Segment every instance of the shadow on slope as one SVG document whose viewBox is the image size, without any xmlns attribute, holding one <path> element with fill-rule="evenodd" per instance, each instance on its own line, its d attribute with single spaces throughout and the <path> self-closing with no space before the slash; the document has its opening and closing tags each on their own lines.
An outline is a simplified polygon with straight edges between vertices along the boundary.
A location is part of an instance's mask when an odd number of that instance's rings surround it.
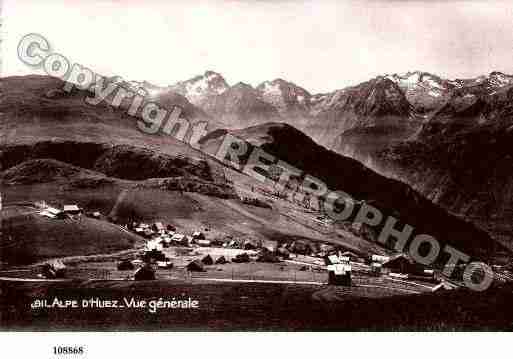
<svg viewBox="0 0 513 359">
<path fill-rule="evenodd" d="M 487 233 L 477 228 L 472 224 L 452 215 L 423 197 L 409 186 L 398 181 L 384 177 L 369 169 L 353 159 L 345 157 L 318 145 L 300 131 L 286 124 L 269 123 L 264 125 L 250 127 L 246 129 L 230 131 L 233 135 L 261 148 L 268 153 L 325 182 L 331 190 L 341 190 L 360 200 L 366 201 L 378 208 L 386 215 L 392 215 L 401 221 L 395 227 L 401 229 L 405 223 L 415 227 L 414 234 L 424 233 L 432 235 L 444 244 L 449 244 L 473 257 L 485 259 L 506 249 L 490 238 Z M 217 147 L 227 130 L 217 130 L 206 136 L 201 143 L 208 152 Z M 242 163 L 247 160 L 249 150 Z M 357 211 L 353 210 L 353 219 Z"/>
</svg>

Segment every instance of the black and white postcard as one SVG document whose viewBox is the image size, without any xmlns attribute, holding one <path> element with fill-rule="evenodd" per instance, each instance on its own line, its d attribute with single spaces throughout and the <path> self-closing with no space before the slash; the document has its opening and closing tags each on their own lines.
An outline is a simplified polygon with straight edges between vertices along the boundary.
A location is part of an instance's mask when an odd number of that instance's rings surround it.
<svg viewBox="0 0 513 359">
<path fill-rule="evenodd" d="M 0 150 L 0 331 L 101 332 L 263 332 L 381 332 L 510 331 L 513 327 L 513 73 L 513 11 L 510 3 L 501 1 L 299 0 L 122 1 L 106 0 L 5 0 L 1 5 Z M 50 357 L 81 357 L 84 347 L 53 342 Z"/>
</svg>

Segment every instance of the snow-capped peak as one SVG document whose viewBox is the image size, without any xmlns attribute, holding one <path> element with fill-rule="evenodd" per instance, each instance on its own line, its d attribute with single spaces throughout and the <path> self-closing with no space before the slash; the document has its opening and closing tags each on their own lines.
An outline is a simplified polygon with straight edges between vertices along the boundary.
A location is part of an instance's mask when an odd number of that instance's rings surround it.
<svg viewBox="0 0 513 359">
<path fill-rule="evenodd" d="M 280 86 L 278 83 L 275 83 L 267 81 L 262 84 L 263 86 L 263 88 L 261 90 L 264 95 L 270 95 L 268 96 L 277 95 L 281 95 L 282 93 Z"/>
<path fill-rule="evenodd" d="M 272 81 L 266 81 L 257 86 L 257 91 L 259 91 L 261 98 L 265 101 L 271 104 L 281 111 L 285 111 L 291 107 L 303 107 L 308 105 L 310 100 L 311 96 L 306 90 L 290 82 L 280 79 L 276 79 Z"/>
<path fill-rule="evenodd" d="M 198 105 L 207 97 L 224 93 L 229 87 L 222 75 L 213 71 L 207 71 L 202 75 L 197 76 L 185 81 L 180 82 L 170 87 L 174 90 L 182 94 L 192 103 Z"/>
<path fill-rule="evenodd" d="M 136 93 L 142 96 L 156 96 L 162 92 L 168 90 L 164 87 L 160 87 L 152 84 L 146 81 L 126 81 L 123 77 L 119 76 L 114 76 L 107 79 L 111 82 L 128 90 Z"/>
<path fill-rule="evenodd" d="M 415 88 L 421 86 L 428 89 L 436 89 L 443 90 L 447 88 L 443 85 L 443 80 L 436 76 L 426 72 L 415 71 L 413 72 L 408 72 L 404 74 L 385 75 L 385 77 L 396 83 L 398 86 L 404 90 L 414 89 Z"/>
</svg>

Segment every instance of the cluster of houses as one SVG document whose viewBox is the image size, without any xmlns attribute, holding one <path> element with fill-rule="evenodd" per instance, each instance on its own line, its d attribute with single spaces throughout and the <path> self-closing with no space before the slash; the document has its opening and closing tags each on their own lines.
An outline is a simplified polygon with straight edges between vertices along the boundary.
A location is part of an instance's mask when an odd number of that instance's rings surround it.
<svg viewBox="0 0 513 359">
<path fill-rule="evenodd" d="M 131 260 L 124 260 L 118 263 L 117 269 L 121 271 L 126 271 L 135 270 L 133 277 L 134 280 L 151 280 L 155 279 L 155 269 L 173 269 L 173 264 L 170 258 L 166 257 L 163 249 L 170 246 L 211 246 L 228 247 L 248 249 L 259 249 L 256 260 L 262 262 L 279 262 L 280 260 L 272 250 L 251 241 L 246 241 L 241 244 L 233 240 L 224 242 L 208 240 L 201 231 L 196 231 L 191 235 L 187 235 L 177 232 L 175 227 L 170 225 L 164 226 L 161 222 L 157 222 L 151 225 L 141 223 L 133 225 L 133 231 L 140 234 L 148 237 L 142 255 L 139 259 Z M 224 256 L 220 256 L 215 260 L 208 254 L 201 259 L 197 259 L 193 260 L 187 264 L 186 270 L 192 272 L 204 272 L 206 266 L 230 263 Z M 230 260 L 235 263 L 246 263 L 251 261 L 250 255 L 246 252 L 236 254 L 236 256 Z"/>
<path fill-rule="evenodd" d="M 178 232 L 176 228 L 169 224 L 165 226 L 162 222 L 156 222 L 152 224 L 140 223 L 133 223 L 129 228 L 137 234 L 147 239 L 146 248 L 149 250 L 160 250 L 172 246 L 182 246 L 189 247 L 193 245 L 204 247 L 219 247 L 252 250 L 256 250 L 262 248 L 262 243 L 254 240 L 248 239 L 241 241 L 237 241 L 233 239 L 226 240 L 214 239 L 207 239 L 205 235 L 202 231 L 196 231 L 190 235 Z"/>
<path fill-rule="evenodd" d="M 163 249 L 173 246 L 190 247 L 194 246 L 205 247 L 214 247 L 229 248 L 249 250 L 258 250 L 256 261 L 267 262 L 279 262 L 278 254 L 285 258 L 288 258 L 288 252 L 276 252 L 276 247 L 271 246 L 265 247 L 261 242 L 249 239 L 242 241 L 237 241 L 233 239 L 223 240 L 216 239 L 212 240 L 206 238 L 205 234 L 201 231 L 196 231 L 190 235 L 178 232 L 176 228 L 172 225 L 165 225 L 161 222 L 156 222 L 152 224 L 140 223 L 134 223 L 128 228 L 136 233 L 146 238 L 143 257 L 140 263 L 154 263 L 160 268 L 172 268 L 172 264 L 169 258 L 164 255 Z M 229 263 L 223 255 L 215 261 L 208 255 L 201 260 L 193 260 L 186 268 L 190 271 L 203 271 L 205 265 Z M 241 263 L 250 262 L 250 256 L 246 253 L 241 253 L 230 260 L 235 263 Z M 126 262 L 122 267 L 126 270 L 131 268 Z"/>
<path fill-rule="evenodd" d="M 35 207 L 39 209 L 39 215 L 52 219 L 58 219 L 75 218 L 79 217 L 83 214 L 89 217 L 100 219 L 102 214 L 98 211 L 85 212 L 79 205 L 75 204 L 66 204 L 57 207 L 48 205 L 45 201 L 40 201 L 35 203 Z"/>
<path fill-rule="evenodd" d="M 369 263 L 371 274 L 378 276 L 385 274 L 394 277 L 405 279 L 435 279 L 433 270 L 415 262 L 407 254 L 399 254 L 392 257 L 377 255 L 365 258 L 349 251 L 341 253 L 335 246 L 327 244 L 315 245 L 302 241 L 294 241 L 266 247 L 260 242 L 252 240 L 237 241 L 230 239 L 224 241 L 207 239 L 202 231 L 196 231 L 191 235 L 180 233 L 172 224 L 164 225 L 161 221 L 150 224 L 133 222 L 127 226 L 128 229 L 147 239 L 141 263 L 155 263 L 158 268 L 173 268 L 173 263 L 163 254 L 162 250 L 170 246 L 182 246 L 189 247 L 193 246 L 234 248 L 248 250 L 259 250 L 257 261 L 270 262 L 277 262 L 281 259 L 289 259 L 291 253 L 318 257 L 324 260 L 329 276 L 329 284 L 351 286 L 351 262 Z M 39 215 L 54 219 L 77 218 L 84 212 L 77 204 L 66 204 L 59 208 L 50 206 L 43 202 L 38 202 Z M 223 256 L 218 263 L 208 256 L 201 260 L 192 261 L 187 267 L 188 270 L 203 270 L 203 265 L 227 263 Z M 151 272 L 147 266 L 142 266 L 135 272 L 143 275 L 143 279 L 151 279 Z M 133 262 L 124 261 L 118 264 L 118 269 L 123 270 L 135 269 Z M 245 253 L 232 259 L 233 262 L 250 262 L 249 256 Z M 60 271 L 47 267 L 44 276 L 51 276 Z M 101 212 L 92 212 L 86 214 L 96 219 L 101 217 Z M 250 198 L 243 200 L 253 203 Z"/>
<path fill-rule="evenodd" d="M 435 277 L 434 270 L 412 260 L 408 255 L 403 253 L 390 257 L 388 256 L 374 255 L 367 259 L 360 258 L 352 252 L 346 251 L 337 255 L 332 253 L 324 257 L 325 263 L 329 276 L 328 284 L 351 286 L 351 263 L 360 262 L 369 264 L 371 274 L 376 276 L 387 275 L 399 279 L 413 279 L 434 282 L 439 282 Z M 442 282 L 434 289 L 448 289 L 449 283 Z"/>
<path fill-rule="evenodd" d="M 39 202 L 35 204 L 39 209 L 39 214 L 42 216 L 53 219 L 64 219 L 68 218 L 82 214 L 82 211 L 78 205 L 74 204 L 66 204 L 61 207 L 63 208 L 58 208 L 47 205 L 45 202 Z"/>
<path fill-rule="evenodd" d="M 156 278 L 155 270 L 152 266 L 149 261 L 138 260 L 129 261 L 131 260 L 124 260 L 118 263 L 117 269 L 121 271 L 127 271 L 134 270 L 137 264 L 139 266 L 135 271 L 133 275 L 133 279 L 138 281 L 139 280 L 155 280 Z M 172 268 L 172 263 L 168 260 L 163 262 L 171 266 Z M 159 260 L 157 263 L 159 267 L 161 267 L 160 263 L 163 263 Z"/>
<path fill-rule="evenodd" d="M 52 279 L 65 278 L 66 272 L 66 267 L 61 261 L 57 260 L 52 260 L 41 265 L 40 267 L 41 273 L 37 276 L 42 277 L 48 279 Z"/>
</svg>

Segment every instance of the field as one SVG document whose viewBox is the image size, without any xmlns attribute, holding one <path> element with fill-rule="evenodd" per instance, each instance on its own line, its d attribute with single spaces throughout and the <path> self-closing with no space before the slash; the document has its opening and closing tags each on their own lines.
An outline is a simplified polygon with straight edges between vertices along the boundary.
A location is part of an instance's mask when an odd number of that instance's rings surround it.
<svg viewBox="0 0 513 359">
<path fill-rule="evenodd" d="M 509 315 L 499 316 L 488 310 L 484 302 L 502 307 L 511 294 L 506 290 L 492 289 L 482 296 L 462 290 L 445 293 L 430 293 L 434 284 L 370 276 L 364 265 L 353 264 L 353 287 L 327 286 L 327 273 L 323 266 L 316 265 L 318 258 L 299 256 L 277 263 L 253 262 L 206 266 L 206 272 L 187 272 L 184 267 L 191 261 L 209 254 L 215 259 L 222 255 L 229 260 L 244 250 L 237 249 L 202 247 L 186 248 L 170 247 L 163 250 L 174 264 L 173 269 L 157 269 L 155 281 L 143 282 L 131 281 L 134 271 L 118 271 L 117 264 L 123 259 L 137 257 L 145 240 L 104 219 L 98 220 L 83 216 L 81 220 L 52 220 L 40 217 L 29 203 L 43 199 L 50 204 L 76 203 L 88 211 L 99 210 L 105 216 L 113 213 L 121 219 L 133 216 L 149 223 L 160 221 L 175 225 L 181 233 L 190 234 L 199 228 L 211 239 L 252 239 L 283 242 L 297 240 L 336 244 L 359 253 L 388 253 L 384 249 L 352 232 L 321 225 L 315 221 L 316 210 L 307 210 L 291 202 L 254 192 L 254 183 L 234 172 L 228 172 L 240 196 L 256 196 L 273 204 L 270 209 L 245 204 L 236 199 L 224 199 L 190 192 L 166 191 L 136 186 L 128 181 L 117 180 L 89 188 L 78 187 L 71 181 L 54 181 L 29 185 L 4 186 L 2 191 L 7 204 L 2 212 L 3 232 L 14 238 L 14 244 L 5 242 L 9 236 L 2 236 L 3 258 L 11 259 L 9 265 L 0 272 L 0 306 L 2 329 L 67 330 L 385 330 L 389 329 L 434 330 L 456 330 L 496 328 L 510 328 Z M 154 314 L 142 309 L 85 308 L 81 310 L 56 308 L 32 309 L 29 305 L 36 299 L 56 299 L 84 299 L 119 300 L 135 298 L 147 301 L 187 297 L 200 301 L 200 308 L 192 310 L 160 310 Z M 31 264 L 48 258 L 61 258 L 67 265 L 67 279 L 61 282 L 45 281 L 38 276 L 39 270 Z M 12 258 L 25 260 L 12 263 Z M 494 298 L 494 293 L 503 296 Z"/>
<path fill-rule="evenodd" d="M 3 233 L 0 245 L 1 253 L 0 261 L 13 265 L 29 264 L 49 258 L 54 258 L 78 255 L 104 254 L 133 248 L 142 244 L 142 238 L 126 231 L 115 225 L 110 223 L 83 216 L 80 220 L 76 219 L 54 220 L 38 215 L 35 208 L 23 206 L 14 206 L 1 211 L 2 229 Z"/>
<path fill-rule="evenodd" d="M 191 283 L 175 280 L 146 282 L 102 281 L 59 283 L 23 283 L 1 282 L 0 309 L 2 313 L 2 325 L 4 329 L 39 330 L 219 330 L 227 331 L 244 330 L 462 330 L 512 330 L 513 315 L 509 304 L 513 298 L 511 287 L 494 288 L 485 294 L 463 291 L 442 293 L 384 297 L 375 297 L 369 289 L 365 298 L 334 287 L 324 287 L 292 284 L 238 283 Z M 151 300 L 165 300 L 190 298 L 199 302 L 199 309 L 161 309 L 151 314 L 148 309 L 110 308 L 63 309 L 59 308 L 31 309 L 32 300 L 47 298 L 52 301 L 55 297 L 63 299 L 75 299 L 79 301 L 92 298 L 121 301 L 131 298 Z"/>
<path fill-rule="evenodd" d="M 4 207 L 10 203 L 31 203 L 42 200 L 53 206 L 65 203 L 75 203 L 88 211 L 99 211 L 105 215 L 114 215 L 122 221 L 130 217 L 149 223 L 157 221 L 174 225 L 183 233 L 190 234 L 197 230 L 206 230 L 210 239 L 220 239 L 231 238 L 239 240 L 250 239 L 264 241 L 270 240 L 279 241 L 302 239 L 317 242 L 331 243 L 362 253 L 387 253 L 375 243 L 357 237 L 349 231 L 335 232 L 333 228 L 321 230 L 308 224 L 313 221 L 315 214 L 300 210 L 290 202 L 273 199 L 273 209 L 261 208 L 244 204 L 234 199 L 223 199 L 190 192 L 167 191 L 156 189 L 138 187 L 126 182 L 120 181 L 91 188 L 78 188 L 69 182 L 51 181 L 52 182 L 27 185 L 3 186 Z M 28 235 L 28 231 L 33 231 L 31 223 L 37 223 L 43 226 L 57 226 L 52 231 L 56 233 L 77 233 L 84 232 L 84 226 L 89 225 L 91 230 L 111 225 L 104 222 L 86 218 L 80 226 L 76 223 L 60 223 L 44 219 L 36 215 L 31 215 L 17 224 L 12 226 L 13 236 L 24 240 L 35 235 L 37 231 Z M 104 235 L 99 233 L 88 236 L 82 246 L 87 246 L 87 238 L 93 240 L 91 246 L 98 244 L 108 247 L 112 242 L 107 235 L 103 241 L 98 238 Z M 66 251 L 67 242 L 59 243 L 59 252 L 63 250 L 62 256 L 77 255 L 77 251 Z M 243 184 L 237 187 L 239 192 L 247 194 L 247 189 Z M 99 248 L 96 252 L 87 251 L 82 254 L 102 253 L 103 248 Z M 36 211 L 31 207 L 25 208 L 23 213 Z M 113 244 L 112 249 L 117 250 L 126 249 Z M 297 214 L 293 219 L 290 214 L 293 208 Z M 46 243 L 49 247 L 54 242 L 50 241 Z"/>
<path fill-rule="evenodd" d="M 0 272 L 2 329 L 62 330 L 66 329 L 97 330 L 127 329 L 132 330 L 321 330 L 396 329 L 400 328 L 440 330 L 473 328 L 473 319 L 466 319 L 467 311 L 452 316 L 438 308 L 440 316 L 428 316 L 414 312 L 419 302 L 426 306 L 443 306 L 442 297 L 462 298 L 459 290 L 449 294 L 431 293 L 432 283 L 399 280 L 388 277 L 373 277 L 368 274 L 368 267 L 354 263 L 353 287 L 327 286 L 327 273 L 318 258 L 299 256 L 277 263 L 250 262 L 206 266 L 206 272 L 186 272 L 185 265 L 210 253 L 214 260 L 221 256 L 229 260 L 241 252 L 256 253 L 239 249 L 204 247 L 183 248 L 171 247 L 162 250 L 175 266 L 171 269 L 157 269 L 155 281 L 143 282 L 131 281 L 134 271 L 118 271 L 117 264 L 124 258 L 136 259 L 144 240 L 137 236 L 125 246 L 117 246 L 118 237 L 99 233 L 97 229 L 107 228 L 115 233 L 129 234 L 117 225 L 83 216 L 82 222 L 49 220 L 41 217 L 28 204 L 8 205 L 2 214 L 5 218 L 25 219 L 8 227 L 9 232 L 15 231 L 18 237 L 30 239 L 23 248 L 31 248 L 38 256 L 32 258 L 32 262 L 51 257 L 61 258 L 68 266 L 66 280 L 62 282 L 47 282 L 38 277 L 39 270 L 32 266 L 10 266 Z M 272 209 L 246 205 L 237 200 L 216 198 L 194 193 L 184 193 L 126 186 L 124 181 L 93 188 L 75 188 L 69 183 L 50 182 L 26 186 L 4 186 L 5 193 L 11 202 L 18 203 L 44 199 L 49 203 L 77 203 L 88 210 L 98 210 L 108 215 L 115 206 L 118 213 L 135 213 L 140 219 L 150 222 L 158 220 L 175 225 L 181 232 L 189 234 L 201 228 L 209 238 L 255 239 L 285 241 L 298 239 L 338 244 L 361 253 L 385 253 L 371 242 L 344 231 L 342 236 L 313 226 L 315 212 L 302 209 L 290 202 L 272 198 Z M 168 298 L 189 297 L 200 302 L 200 310 L 161 310 L 155 314 L 141 309 L 86 308 L 81 310 L 52 308 L 31 309 L 30 304 L 34 299 L 56 298 L 81 300 L 91 298 L 109 299 L 138 298 L 148 301 Z M 237 190 L 244 195 L 251 195 L 251 184 L 237 183 Z M 60 240 L 49 239 L 48 233 L 58 233 Z M 401 314 L 404 310 L 411 311 L 404 323 Z M 493 319 L 493 326 L 506 324 Z M 84 226 L 91 231 L 78 231 Z"/>
</svg>

